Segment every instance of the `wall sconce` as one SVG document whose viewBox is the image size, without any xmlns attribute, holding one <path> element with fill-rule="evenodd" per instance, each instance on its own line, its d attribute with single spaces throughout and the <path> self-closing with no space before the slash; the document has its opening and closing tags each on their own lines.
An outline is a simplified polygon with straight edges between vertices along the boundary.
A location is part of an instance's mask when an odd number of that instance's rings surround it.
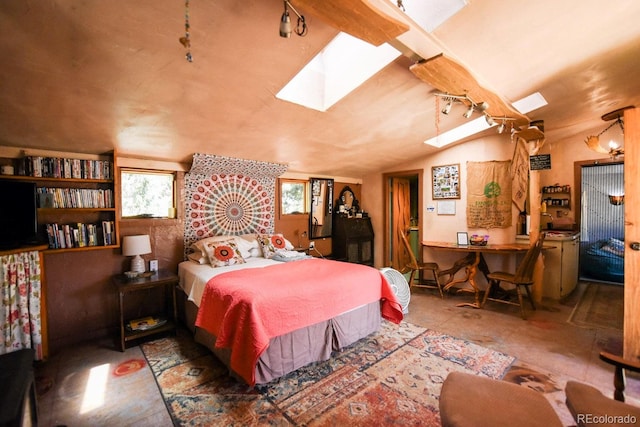
<svg viewBox="0 0 640 427">
<path fill-rule="evenodd" d="M 624 142 L 624 123 L 623 118 L 624 114 L 624 110 L 632 108 L 634 106 L 628 106 L 603 115 L 600 119 L 607 121 L 615 120 L 596 136 L 589 136 L 585 141 L 588 148 L 596 152 L 609 155 L 613 160 L 619 156 L 624 155 L 624 149 L 622 145 Z M 614 127 L 618 125 L 621 131 L 620 135 L 617 138 L 622 140 L 620 142 L 616 141 L 613 137 L 609 140 L 607 149 L 600 145 L 600 137 Z"/>
<path fill-rule="evenodd" d="M 131 263 L 130 271 L 141 273 L 145 272 L 145 261 L 140 256 L 140 255 L 152 253 L 151 252 L 150 240 L 149 235 L 134 235 L 130 236 L 123 236 L 122 247 L 122 254 L 125 256 L 133 256 Z"/>
<path fill-rule="evenodd" d="M 614 195 L 610 194 L 608 196 L 610 204 L 613 205 L 618 206 L 624 204 L 624 194 L 622 195 Z"/>
<path fill-rule="evenodd" d="M 288 0 L 284 0 L 284 11 L 281 17 L 279 33 L 281 37 L 285 38 L 289 38 L 291 34 L 292 30 L 291 26 L 291 22 L 288 10 L 290 8 L 298 18 L 297 25 L 295 31 L 298 36 L 305 36 L 307 32 L 307 28 L 306 23 L 304 16 L 299 13 L 291 4 Z"/>
</svg>

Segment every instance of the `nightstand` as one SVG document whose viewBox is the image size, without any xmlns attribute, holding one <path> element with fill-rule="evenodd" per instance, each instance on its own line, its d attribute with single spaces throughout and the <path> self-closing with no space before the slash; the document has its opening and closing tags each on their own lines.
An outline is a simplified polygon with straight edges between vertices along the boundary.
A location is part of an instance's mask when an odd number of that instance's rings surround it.
<svg viewBox="0 0 640 427">
<path fill-rule="evenodd" d="M 165 270 L 161 270 L 146 277 L 139 277 L 131 279 L 122 274 L 113 276 L 112 281 L 117 288 L 119 297 L 120 337 L 121 349 L 124 353 L 128 341 L 140 338 L 154 335 L 169 331 L 175 331 L 177 324 L 176 286 L 179 280 L 177 274 Z M 129 320 L 125 321 L 124 309 L 125 297 L 129 293 L 161 287 L 165 292 L 165 299 L 166 305 L 171 311 L 167 315 L 166 322 L 159 325 L 142 330 L 132 330 L 127 327 Z M 167 296 L 171 295 L 171 300 L 170 305 Z"/>
</svg>

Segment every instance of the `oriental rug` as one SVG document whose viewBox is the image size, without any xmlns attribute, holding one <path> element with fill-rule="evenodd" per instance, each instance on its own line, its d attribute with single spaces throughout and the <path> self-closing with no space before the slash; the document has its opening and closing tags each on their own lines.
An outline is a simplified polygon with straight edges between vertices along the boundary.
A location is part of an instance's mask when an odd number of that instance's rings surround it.
<svg viewBox="0 0 640 427">
<path fill-rule="evenodd" d="M 251 388 L 230 377 L 225 367 L 205 348 L 194 342 L 189 333 L 183 331 L 174 336 L 143 344 L 141 348 L 152 370 L 175 425 L 186 426 L 244 426 L 257 425 L 284 426 L 368 426 L 373 425 L 440 426 L 438 400 L 442 383 L 450 371 L 462 371 L 497 379 L 502 378 L 514 361 L 513 357 L 478 345 L 474 343 L 404 322 L 399 325 L 384 321 L 379 331 L 334 355 L 330 360 L 305 367 L 272 382 Z"/>
<path fill-rule="evenodd" d="M 605 328 L 623 330 L 624 296 L 624 286 L 618 285 L 593 282 L 588 282 L 570 316 L 569 323 L 582 327 Z"/>
</svg>

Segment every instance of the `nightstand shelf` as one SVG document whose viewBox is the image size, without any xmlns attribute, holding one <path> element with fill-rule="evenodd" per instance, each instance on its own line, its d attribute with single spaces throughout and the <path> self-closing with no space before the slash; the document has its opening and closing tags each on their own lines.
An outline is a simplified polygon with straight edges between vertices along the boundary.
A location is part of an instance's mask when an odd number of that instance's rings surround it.
<svg viewBox="0 0 640 427">
<path fill-rule="evenodd" d="M 177 274 L 165 270 L 161 270 L 149 276 L 129 279 L 122 274 L 113 276 L 112 280 L 118 291 L 119 298 L 120 342 L 121 351 L 125 351 L 127 342 L 138 339 L 168 332 L 175 332 L 177 325 L 177 313 L 176 286 L 179 280 Z M 125 320 L 125 298 L 129 293 L 152 289 L 161 288 L 165 293 L 165 300 L 166 312 L 159 316 L 155 316 L 166 319 L 166 323 L 143 330 L 129 330 L 126 326 L 131 319 Z"/>
</svg>

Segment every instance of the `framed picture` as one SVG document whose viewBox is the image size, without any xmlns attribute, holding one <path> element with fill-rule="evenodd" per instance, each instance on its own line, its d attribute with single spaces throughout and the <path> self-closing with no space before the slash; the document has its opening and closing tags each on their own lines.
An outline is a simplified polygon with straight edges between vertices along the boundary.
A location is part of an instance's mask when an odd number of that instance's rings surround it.
<svg viewBox="0 0 640 427">
<path fill-rule="evenodd" d="M 458 163 L 450 165 L 436 166 L 432 167 L 432 181 L 433 199 L 460 199 L 460 168 Z"/>
<path fill-rule="evenodd" d="M 468 234 L 467 232 L 457 232 L 457 245 L 463 246 L 467 246 L 469 245 Z"/>
</svg>

